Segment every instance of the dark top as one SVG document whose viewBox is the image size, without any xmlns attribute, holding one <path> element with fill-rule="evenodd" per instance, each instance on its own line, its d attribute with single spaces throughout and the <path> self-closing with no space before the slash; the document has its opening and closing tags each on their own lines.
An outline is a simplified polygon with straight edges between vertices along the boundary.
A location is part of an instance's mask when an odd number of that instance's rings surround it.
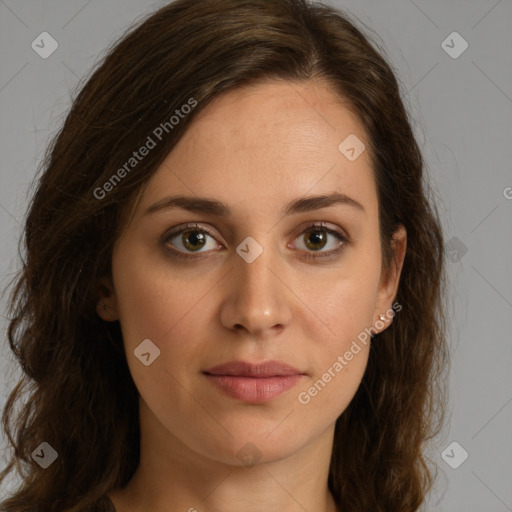
<svg viewBox="0 0 512 512">
<path fill-rule="evenodd" d="M 105 496 L 99 500 L 91 510 L 91 512 L 116 512 L 116 510 L 112 502 L 108 496 Z"/>
</svg>

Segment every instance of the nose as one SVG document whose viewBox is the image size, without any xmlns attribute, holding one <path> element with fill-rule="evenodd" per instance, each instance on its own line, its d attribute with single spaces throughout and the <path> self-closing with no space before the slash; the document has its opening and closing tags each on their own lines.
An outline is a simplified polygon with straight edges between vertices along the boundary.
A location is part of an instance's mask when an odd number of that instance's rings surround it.
<svg viewBox="0 0 512 512">
<path fill-rule="evenodd" d="M 233 254 L 233 266 L 224 284 L 225 293 L 221 308 L 221 322 L 227 329 L 242 331 L 249 334 L 253 337 L 264 338 L 274 336 L 284 329 L 290 323 L 291 315 L 291 300 L 292 294 L 280 274 L 279 269 L 282 269 L 280 258 L 276 253 L 269 248 L 264 247 L 262 253 L 250 263 L 237 253 Z"/>
</svg>

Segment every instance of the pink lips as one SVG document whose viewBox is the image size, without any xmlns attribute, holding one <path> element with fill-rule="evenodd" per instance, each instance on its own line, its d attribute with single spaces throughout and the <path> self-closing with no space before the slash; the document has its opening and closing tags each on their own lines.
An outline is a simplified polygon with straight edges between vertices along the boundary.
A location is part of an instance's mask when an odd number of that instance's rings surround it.
<svg viewBox="0 0 512 512">
<path fill-rule="evenodd" d="M 227 395 L 239 400 L 254 402 L 264 402 L 276 397 L 295 386 L 305 374 L 297 369 L 278 361 L 269 361 L 259 364 L 248 363 L 243 361 L 234 361 L 229 363 L 216 366 L 203 372 L 209 380 Z"/>
</svg>

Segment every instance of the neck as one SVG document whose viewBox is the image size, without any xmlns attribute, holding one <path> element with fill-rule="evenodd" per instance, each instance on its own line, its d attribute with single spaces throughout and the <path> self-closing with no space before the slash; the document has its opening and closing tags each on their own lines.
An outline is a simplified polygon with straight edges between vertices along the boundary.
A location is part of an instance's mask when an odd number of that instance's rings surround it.
<svg viewBox="0 0 512 512">
<path fill-rule="evenodd" d="M 109 495 L 117 512 L 195 512 L 212 512 L 216 511 L 231 512 L 246 510 L 253 512 L 337 512 L 337 507 L 327 487 L 328 473 L 334 430 L 334 425 L 317 436 L 313 441 L 284 457 L 276 458 L 269 457 L 251 466 L 223 462 L 190 449 L 161 425 L 153 415 L 141 415 L 141 454 L 139 467 L 125 489 L 112 491 Z"/>
</svg>

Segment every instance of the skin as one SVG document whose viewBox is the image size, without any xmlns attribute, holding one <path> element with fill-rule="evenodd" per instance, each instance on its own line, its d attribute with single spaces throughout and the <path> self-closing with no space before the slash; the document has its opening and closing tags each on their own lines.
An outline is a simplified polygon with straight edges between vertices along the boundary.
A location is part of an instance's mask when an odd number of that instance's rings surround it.
<svg viewBox="0 0 512 512">
<path fill-rule="evenodd" d="M 140 396 L 141 464 L 126 488 L 109 493 L 118 512 L 136 511 L 261 512 L 336 512 L 336 507 L 327 485 L 335 422 L 356 393 L 366 367 L 369 347 L 359 343 L 361 350 L 308 404 L 299 403 L 298 394 L 309 389 L 351 346 L 356 337 L 390 309 L 396 294 L 406 246 L 406 233 L 402 226 L 395 234 L 394 263 L 388 273 L 381 272 L 377 192 L 367 150 L 351 162 L 337 148 L 350 133 L 366 141 L 363 126 L 324 83 L 270 82 L 227 92 L 205 108 L 148 183 L 126 230 L 115 243 L 112 280 L 101 280 L 98 289 L 103 306 L 97 312 L 105 321 L 120 321 L 129 367 Z M 201 371 L 218 364 L 235 360 L 259 362 L 278 358 L 306 373 L 298 385 L 266 403 L 254 404 L 231 398 L 214 387 Z M 226 218 L 174 208 L 144 216 L 144 211 L 165 196 L 179 195 L 215 198 L 230 207 L 232 215 Z M 345 203 L 283 217 L 280 213 L 285 204 L 299 197 L 342 192 L 362 204 L 364 212 Z M 199 222 L 214 234 L 205 236 L 205 247 L 192 238 L 192 250 L 183 244 L 186 233 L 161 242 L 162 235 L 189 222 Z M 133 353 L 143 339 L 149 339 L 161 350 L 160 356 L 146 367 Z M 348 243 L 342 246 L 336 237 L 323 231 L 324 242 L 315 241 L 308 229 L 313 222 L 326 222 L 328 227 L 348 236 Z M 261 255 L 249 264 L 235 250 L 250 235 L 264 249 Z M 236 453 L 248 442 L 256 463 L 246 466 Z M 337 255 L 309 260 L 304 257 L 342 247 Z M 173 256 L 171 248 L 196 257 L 189 260 Z M 388 315 L 381 330 L 391 325 Z"/>
</svg>

